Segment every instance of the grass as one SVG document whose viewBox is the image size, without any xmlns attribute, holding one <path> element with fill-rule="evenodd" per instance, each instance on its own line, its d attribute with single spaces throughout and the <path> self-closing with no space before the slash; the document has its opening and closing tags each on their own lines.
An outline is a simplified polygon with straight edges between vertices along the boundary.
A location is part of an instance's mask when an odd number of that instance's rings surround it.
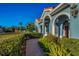
<svg viewBox="0 0 79 59">
<path fill-rule="evenodd" d="M 74 56 L 79 56 L 79 40 L 77 39 L 69 38 L 71 39 L 67 38 L 62 38 L 62 41 L 64 41 L 63 46 L 64 44 L 65 48 L 67 48 L 72 52 L 70 53 Z"/>
<path fill-rule="evenodd" d="M 12 33 L 10 34 L 0 34 L 0 40 L 8 39 L 19 36 L 20 35 L 22 34 L 18 34 Z"/>
</svg>

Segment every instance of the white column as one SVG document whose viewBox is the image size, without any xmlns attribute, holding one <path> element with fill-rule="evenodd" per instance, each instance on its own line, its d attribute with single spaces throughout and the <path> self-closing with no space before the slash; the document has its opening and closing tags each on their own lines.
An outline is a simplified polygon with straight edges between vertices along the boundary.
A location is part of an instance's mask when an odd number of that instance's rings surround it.
<svg viewBox="0 0 79 59">
<path fill-rule="evenodd" d="M 52 34 L 55 35 L 55 26 L 53 21 L 52 28 Z"/>
<path fill-rule="evenodd" d="M 62 38 L 63 34 L 63 27 L 62 29 L 63 24 L 61 24 L 60 29 L 60 38 Z"/>
<path fill-rule="evenodd" d="M 47 29 L 45 25 L 45 36 L 47 36 Z"/>
<path fill-rule="evenodd" d="M 42 30 L 43 32 L 43 36 L 45 33 L 44 21 L 43 22 Z"/>
</svg>

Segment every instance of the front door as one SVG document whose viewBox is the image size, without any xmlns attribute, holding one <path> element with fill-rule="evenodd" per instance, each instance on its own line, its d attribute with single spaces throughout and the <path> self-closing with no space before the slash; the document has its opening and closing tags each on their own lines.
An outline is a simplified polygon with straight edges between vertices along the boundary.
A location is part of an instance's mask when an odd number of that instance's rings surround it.
<svg viewBox="0 0 79 59">
<path fill-rule="evenodd" d="M 68 38 L 69 36 L 69 26 L 68 22 L 65 22 L 64 25 L 64 36 Z"/>
<path fill-rule="evenodd" d="M 69 30 L 68 26 L 65 26 L 65 30 L 64 28 L 65 32 L 65 37 L 67 37 L 68 39 L 69 35 Z"/>
</svg>

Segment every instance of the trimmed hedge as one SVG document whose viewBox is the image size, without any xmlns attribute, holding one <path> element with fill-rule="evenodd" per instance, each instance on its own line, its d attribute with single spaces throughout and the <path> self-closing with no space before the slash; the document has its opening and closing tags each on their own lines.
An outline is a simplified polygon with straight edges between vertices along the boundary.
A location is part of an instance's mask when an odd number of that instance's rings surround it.
<svg viewBox="0 0 79 59">
<path fill-rule="evenodd" d="M 43 35 L 40 33 L 34 32 L 30 32 L 25 34 L 26 39 L 38 38 L 42 37 Z"/>
</svg>

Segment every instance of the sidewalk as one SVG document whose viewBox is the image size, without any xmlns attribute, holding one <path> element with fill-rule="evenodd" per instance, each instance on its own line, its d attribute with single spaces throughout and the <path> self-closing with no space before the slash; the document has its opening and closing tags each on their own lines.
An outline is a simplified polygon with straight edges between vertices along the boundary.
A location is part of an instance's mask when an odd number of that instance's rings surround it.
<svg viewBox="0 0 79 59">
<path fill-rule="evenodd" d="M 43 56 L 44 54 L 42 50 L 39 46 L 38 43 L 38 39 L 29 39 L 28 41 L 27 39 L 26 46 L 26 56 Z"/>
</svg>

